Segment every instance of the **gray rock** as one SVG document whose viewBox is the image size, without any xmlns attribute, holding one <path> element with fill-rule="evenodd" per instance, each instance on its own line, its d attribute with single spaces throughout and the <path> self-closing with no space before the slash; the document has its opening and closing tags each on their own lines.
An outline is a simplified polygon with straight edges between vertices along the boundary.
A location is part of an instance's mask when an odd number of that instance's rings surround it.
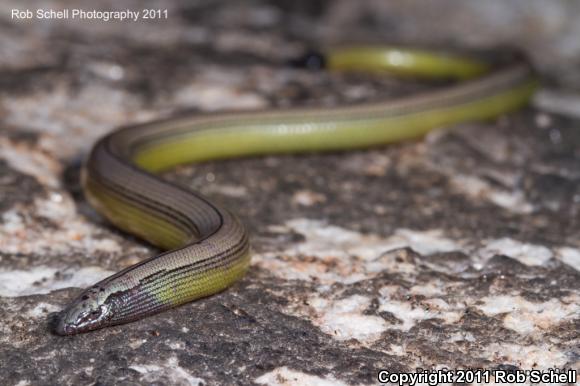
<svg viewBox="0 0 580 386">
<path fill-rule="evenodd" d="M 31 0 L 3 2 L 0 18 L 0 216 L 0 378 L 5 385 L 100 385 L 305 384 L 374 385 L 379 369 L 397 372 L 426 368 L 546 369 L 580 367 L 580 240 L 578 236 L 580 201 L 580 137 L 577 119 L 554 114 L 557 98 L 576 93 L 580 83 L 573 65 L 580 57 L 577 26 L 580 6 L 568 1 L 461 2 L 307 1 L 253 1 L 236 4 L 224 1 L 158 1 L 98 2 L 103 9 L 168 8 L 168 21 L 114 22 L 12 20 L 9 9 L 47 9 L 46 3 Z M 248 109 L 301 105 L 330 105 L 412 93 L 434 86 L 371 76 L 316 73 L 287 69 L 281 63 L 306 47 L 351 42 L 415 42 L 437 46 L 458 45 L 480 48 L 508 42 L 528 50 L 546 75 L 550 89 L 534 106 L 495 121 L 434 131 L 422 140 L 369 150 L 321 155 L 280 156 L 218 162 L 177 168 L 164 177 L 203 193 L 238 213 L 252 232 L 255 255 L 250 273 L 228 291 L 137 322 L 70 338 L 50 334 L 49 319 L 85 286 L 159 251 L 108 226 L 85 202 L 78 183 L 80 162 L 96 138 L 120 125 L 169 115 L 178 110 Z M 74 7 L 92 9 L 97 2 L 83 0 Z M 66 7 L 69 2 L 53 1 L 51 7 Z"/>
</svg>

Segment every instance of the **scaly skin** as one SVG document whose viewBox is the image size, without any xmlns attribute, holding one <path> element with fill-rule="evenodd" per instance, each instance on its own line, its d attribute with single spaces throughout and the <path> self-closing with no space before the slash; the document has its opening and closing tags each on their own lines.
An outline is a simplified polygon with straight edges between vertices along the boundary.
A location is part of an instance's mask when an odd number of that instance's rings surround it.
<svg viewBox="0 0 580 386">
<path fill-rule="evenodd" d="M 537 82 L 529 65 L 519 59 L 498 67 L 469 58 L 423 51 L 388 47 L 354 47 L 330 51 L 317 59 L 331 70 L 361 70 L 413 76 L 468 79 L 453 86 L 400 99 L 334 108 L 317 108 L 253 112 L 233 112 L 187 116 L 123 128 L 109 134 L 95 145 L 83 171 L 83 186 L 89 202 L 116 226 L 168 251 L 132 266 L 96 284 L 83 292 L 60 315 L 55 331 L 59 335 L 70 335 L 128 322 L 222 291 L 243 276 L 250 263 L 248 236 L 244 227 L 233 214 L 212 204 L 205 198 L 161 179 L 154 174 L 179 164 L 252 155 L 342 150 L 367 147 L 418 137 L 433 128 L 469 121 L 489 119 L 514 110 L 526 104 L 536 88 Z"/>
</svg>

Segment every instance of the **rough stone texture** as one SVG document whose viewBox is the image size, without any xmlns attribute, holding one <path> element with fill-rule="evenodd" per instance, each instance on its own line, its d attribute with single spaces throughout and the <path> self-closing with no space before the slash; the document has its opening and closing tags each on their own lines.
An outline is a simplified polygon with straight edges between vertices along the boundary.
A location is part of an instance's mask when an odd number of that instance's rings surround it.
<svg viewBox="0 0 580 386">
<path fill-rule="evenodd" d="M 377 370 L 406 371 L 422 368 L 465 367 L 540 369 L 580 366 L 580 240 L 578 236 L 580 201 L 580 137 L 577 100 L 572 95 L 580 86 L 575 67 L 580 62 L 579 3 L 566 1 L 458 2 L 312 1 L 254 1 L 235 4 L 229 1 L 127 1 L 120 7 L 113 1 L 80 1 L 79 8 L 169 8 L 169 21 L 128 23 L 11 21 L 10 8 L 65 7 L 66 1 L 28 1 L 3 1 L 0 19 L 0 297 L 0 377 L 3 385 L 132 385 L 269 384 L 374 385 Z M 370 76 L 314 73 L 285 69 L 282 61 L 308 46 L 350 42 L 400 41 L 444 46 L 462 44 L 479 47 L 510 43 L 530 50 L 548 80 L 534 107 L 495 121 L 436 131 L 420 141 L 343 154 L 272 157 L 229 161 L 180 168 L 166 178 L 198 190 L 239 213 L 251 230 L 256 253 L 250 273 L 229 291 L 139 322 L 65 339 L 49 334 L 48 319 L 82 288 L 155 252 L 152 248 L 107 226 L 84 201 L 78 183 L 79 163 L 95 139 L 118 125 L 166 115 L 179 109 L 212 110 L 304 105 L 328 105 L 410 93 L 433 86 Z M 553 115 L 545 110 L 569 113 L 569 117 Z"/>
</svg>

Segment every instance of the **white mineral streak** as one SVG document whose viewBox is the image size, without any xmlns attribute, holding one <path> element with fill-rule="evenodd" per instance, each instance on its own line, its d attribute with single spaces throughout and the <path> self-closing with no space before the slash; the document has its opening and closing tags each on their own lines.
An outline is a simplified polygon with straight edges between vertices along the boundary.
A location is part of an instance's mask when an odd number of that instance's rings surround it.
<svg viewBox="0 0 580 386">
<path fill-rule="evenodd" d="M 88 254 L 100 251 L 110 253 L 119 253 L 122 249 L 116 240 L 105 237 L 99 237 L 104 231 L 97 226 L 78 215 L 74 202 L 68 194 L 55 191 L 46 199 L 37 198 L 31 206 L 16 206 L 2 214 L 2 227 L 0 227 L 0 250 L 6 253 L 16 253 L 46 255 L 78 253 L 84 253 Z M 38 222 L 37 218 L 43 218 L 51 220 L 53 226 L 45 226 Z"/>
<path fill-rule="evenodd" d="M 0 155 L 13 169 L 33 177 L 47 189 L 47 194 L 37 196 L 31 205 L 16 205 L 3 213 L 1 218 L 0 237 L 0 249 L 5 253 L 36 254 L 40 255 L 53 254 L 64 254 L 78 251 L 82 253 L 92 253 L 100 251 L 110 253 L 120 253 L 120 246 L 115 240 L 105 237 L 97 237 L 104 232 L 99 227 L 79 216 L 74 202 L 69 193 L 60 186 L 60 175 L 62 171 L 62 165 L 41 145 L 30 145 L 13 142 L 5 138 L 0 138 Z M 42 219 L 50 220 L 50 226 L 46 226 Z"/>
<path fill-rule="evenodd" d="M 347 384 L 338 380 L 331 376 L 321 377 L 308 374 L 288 368 L 285 366 L 283 367 L 277 368 L 270 372 L 266 373 L 254 380 L 255 383 L 271 386 L 300 386 L 304 385 L 315 386 L 347 386 Z"/>
<path fill-rule="evenodd" d="M 550 368 L 562 368 L 569 361 L 565 353 L 557 349 L 554 345 L 546 343 L 539 343 L 536 345 L 529 345 L 500 342 L 501 343 L 493 343 L 488 346 L 482 348 L 481 353 L 483 357 L 488 358 L 492 361 L 499 363 L 511 363 L 523 369 L 537 369 L 546 370 Z"/>
<path fill-rule="evenodd" d="M 398 299 L 394 297 L 396 289 L 390 286 L 381 288 L 380 292 L 382 296 L 379 299 L 379 311 L 389 312 L 395 317 L 403 323 L 389 324 L 389 328 L 405 331 L 409 330 L 417 324 L 424 320 L 436 318 L 440 319 L 449 324 L 457 322 L 462 317 L 461 306 L 452 306 L 442 299 L 436 298 L 425 299 L 417 303 L 412 303 L 407 300 Z"/>
<path fill-rule="evenodd" d="M 192 375 L 179 365 L 179 360 L 175 357 L 171 357 L 163 363 L 149 364 L 134 364 L 128 367 L 142 374 L 142 381 L 152 384 L 159 382 L 165 384 L 169 384 L 177 386 L 200 386 L 208 384 L 203 379 L 192 376 Z"/>
<path fill-rule="evenodd" d="M 459 174 L 455 170 L 452 174 L 451 171 L 448 176 L 454 189 L 465 194 L 472 199 L 477 200 L 486 199 L 508 211 L 515 213 L 522 214 L 530 213 L 533 209 L 532 204 L 526 201 L 522 192 L 514 190 L 510 191 L 493 187 L 485 181 L 477 177 Z"/>
<path fill-rule="evenodd" d="M 577 294 L 573 294 L 561 299 L 551 299 L 545 302 L 531 302 L 520 296 L 501 295 L 485 297 L 477 307 L 486 314 L 490 316 L 495 316 L 500 314 L 504 314 L 503 319 L 504 326 L 523 335 L 548 331 L 563 322 L 571 320 L 580 315 L 580 296 Z"/>
<path fill-rule="evenodd" d="M 389 299 L 380 298 L 380 302 L 381 304 L 379 310 L 389 312 L 398 319 L 402 321 L 402 324 L 395 324 L 389 327 L 406 331 L 407 331 L 413 327 L 417 323 L 421 321 L 432 317 L 427 309 L 423 307 L 410 304 L 409 302 L 405 302 Z"/>
<path fill-rule="evenodd" d="M 62 165 L 54 158 L 49 155 L 44 151 L 35 147 L 31 147 L 25 144 L 16 143 L 4 137 L 0 137 L 0 158 L 6 161 L 11 168 L 24 174 L 32 176 L 41 184 L 54 189 L 60 185 L 59 176 L 62 170 Z"/>
<path fill-rule="evenodd" d="M 37 304 L 36 303 L 35 307 L 30 310 L 25 314 L 32 319 L 37 319 L 46 318 L 47 315 L 52 312 L 56 312 L 61 310 L 61 307 L 48 303 L 41 302 Z"/>
<path fill-rule="evenodd" d="M 120 244 L 101 228 L 78 214 L 75 203 L 69 194 L 60 185 L 61 164 L 40 145 L 31 145 L 12 142 L 5 138 L 0 140 L 0 155 L 13 169 L 36 178 L 47 190 L 46 194 L 38 195 L 31 204 L 18 204 L 1 214 L 0 250 L 6 254 L 45 255 L 59 255 L 76 253 L 89 256 L 95 253 L 117 254 L 121 252 Z M 113 273 L 98 267 L 90 266 L 75 270 L 63 269 L 59 266 L 36 266 L 26 270 L 0 269 L 0 296 L 14 297 L 37 294 L 45 294 L 57 289 L 69 287 L 86 287 Z M 41 309 L 31 311 L 30 317 L 35 317 Z"/>
<path fill-rule="evenodd" d="M 85 267 L 78 269 L 66 269 L 60 270 L 56 268 L 48 267 L 36 267 L 26 270 L 0 270 L 0 296 L 11 297 L 23 296 L 39 294 L 45 294 L 58 289 L 70 287 L 84 288 L 97 282 L 114 273 L 103 269 L 99 267 Z"/>
<path fill-rule="evenodd" d="M 248 191 L 246 187 L 241 185 L 223 184 L 215 184 L 211 183 L 213 184 L 209 184 L 204 192 L 206 194 L 220 194 L 225 196 L 234 197 L 239 198 L 237 197 L 242 197 L 247 195 Z"/>
<path fill-rule="evenodd" d="M 71 91 L 63 85 L 45 92 L 40 91 L 30 95 L 16 96 L 12 95 L 8 98 L 0 97 L 0 104 L 6 112 L 6 119 L 9 124 L 40 132 L 46 135 L 64 138 L 66 137 L 67 141 L 58 141 L 58 149 L 52 149 L 57 157 L 71 157 L 78 154 L 79 149 L 85 149 L 98 138 L 115 126 L 133 120 L 145 120 L 150 114 L 136 114 L 132 112 L 139 111 L 137 98 L 129 93 L 93 81 L 92 85 L 87 85 L 78 91 Z"/>
<path fill-rule="evenodd" d="M 578 271 L 580 271 L 580 250 L 575 248 L 567 247 L 562 247 L 557 250 L 557 258 L 564 263 L 572 267 Z"/>
<path fill-rule="evenodd" d="M 274 231 L 291 231 L 300 233 L 305 236 L 306 240 L 293 246 L 282 252 L 274 254 L 268 253 L 255 256 L 253 262 L 288 280 L 296 279 L 310 281 L 314 278 L 319 285 L 317 292 L 307 300 L 308 307 L 292 308 L 289 312 L 301 315 L 307 315 L 321 330 L 339 340 L 355 339 L 365 344 L 370 344 L 380 338 L 382 333 L 389 328 L 407 330 L 421 320 L 437 317 L 449 323 L 457 321 L 461 313 L 438 297 L 437 283 L 425 283 L 423 288 L 415 287 L 413 291 L 431 294 L 432 298 L 417 307 L 412 307 L 401 298 L 396 297 L 397 288 L 381 290 L 380 310 L 391 312 L 404 323 L 389 323 L 383 318 L 373 315 L 364 315 L 372 300 L 366 296 L 356 295 L 344 298 L 331 299 L 325 291 L 328 285 L 339 282 L 349 284 L 372 277 L 381 272 L 388 271 L 411 278 L 416 274 L 413 262 L 405 260 L 405 252 L 396 252 L 407 246 L 425 255 L 456 250 L 462 248 L 457 243 L 442 236 L 441 231 L 414 231 L 406 229 L 397 230 L 392 236 L 384 238 L 374 235 L 366 235 L 335 226 L 326 225 L 318 221 L 302 219 L 288 221 L 284 227 L 272 227 Z M 283 258 L 277 258 L 281 254 Z"/>
<path fill-rule="evenodd" d="M 187 84 L 182 86 L 175 94 L 171 103 L 174 106 L 181 106 L 190 108 L 194 106 L 206 111 L 229 109 L 252 109 L 265 108 L 267 105 L 267 101 L 255 93 L 245 92 L 239 91 L 244 82 L 244 74 L 216 69 L 208 69 L 198 74 L 194 80 Z"/>
<path fill-rule="evenodd" d="M 566 115 L 572 117 L 580 118 L 580 96 L 576 93 L 564 92 L 557 90 L 552 90 L 544 88 L 535 95 L 533 101 L 534 105 L 540 109 L 538 110 L 557 114 Z"/>
<path fill-rule="evenodd" d="M 339 340 L 355 339 L 364 344 L 369 344 L 379 339 L 382 333 L 388 329 L 408 331 L 422 321 L 437 318 L 450 325 L 461 319 L 466 305 L 451 302 L 443 297 L 454 290 L 437 281 L 417 283 L 402 295 L 397 285 L 383 287 L 378 298 L 378 311 L 391 313 L 397 320 L 393 321 L 365 313 L 373 300 L 369 297 L 358 295 L 342 298 L 338 295 L 335 299 L 326 292 L 333 283 L 350 284 L 370 278 L 381 272 L 387 271 L 412 280 L 416 275 L 414 263 L 406 258 L 406 253 L 400 248 L 409 247 L 424 255 L 450 251 L 477 252 L 469 254 L 477 260 L 485 261 L 497 254 L 507 255 L 529 266 L 542 265 L 555 256 L 567 264 L 578 266 L 580 252 L 572 247 L 560 248 L 554 253 L 546 247 L 521 242 L 507 238 L 490 240 L 478 249 L 466 242 L 459 243 L 444 237 L 440 231 L 414 231 L 402 228 L 389 237 L 383 238 L 376 235 L 366 235 L 316 221 L 298 219 L 287 222 L 284 226 L 272 227 L 272 231 L 279 232 L 290 231 L 302 234 L 306 239 L 278 253 L 257 254 L 254 259 L 254 263 L 287 280 L 315 280 L 319 285 L 314 294 L 307 299 L 306 306 L 295 305 L 288 308 L 290 313 L 307 317 L 324 332 Z M 503 314 L 503 322 L 505 326 L 521 334 L 530 334 L 549 329 L 556 325 L 569 319 L 580 312 L 580 301 L 577 297 L 559 300 L 553 299 L 543 303 L 532 303 L 519 296 L 485 297 L 478 306 L 480 310 L 491 316 Z M 406 295 L 419 295 L 422 299 L 412 302 L 408 301 Z M 468 337 L 458 335 L 457 339 L 464 340 Z"/>
<path fill-rule="evenodd" d="M 317 204 L 326 202 L 326 197 L 325 195 L 308 190 L 299 190 L 294 193 L 292 197 L 292 202 L 299 205 L 308 207 Z"/>
<path fill-rule="evenodd" d="M 310 280 L 315 276 L 320 283 L 331 284 L 336 282 L 351 283 L 365 279 L 385 270 L 411 275 L 415 274 L 412 263 L 396 261 L 396 256 L 388 252 L 407 247 L 425 255 L 441 252 L 447 252 L 460 249 L 460 246 L 453 241 L 442 236 L 439 230 L 425 231 L 414 231 L 400 228 L 392 237 L 384 238 L 374 235 L 366 235 L 339 227 L 327 225 L 319 221 L 302 219 L 288 221 L 283 229 L 296 232 L 305 236 L 306 240 L 282 252 L 259 254 L 254 257 L 255 263 L 288 280 L 296 279 Z M 275 231 L 281 231 L 280 227 L 276 227 Z M 281 254 L 285 259 L 277 258 Z"/>
<path fill-rule="evenodd" d="M 538 266 L 543 264 L 553 257 L 553 253 L 547 248 L 543 246 L 519 242 L 519 241 L 508 238 L 489 240 L 484 247 L 479 250 L 479 255 L 486 260 L 497 254 L 505 255 L 517 260 L 522 263 L 529 266 Z"/>
<path fill-rule="evenodd" d="M 333 301 L 319 297 L 314 297 L 310 299 L 308 303 L 314 310 L 317 316 L 311 321 L 316 325 L 320 327 L 322 331 L 340 340 L 356 339 L 361 342 L 372 342 L 379 338 L 382 332 L 386 330 L 387 324 L 383 318 L 376 316 L 362 314 L 370 306 L 371 300 L 365 296 L 355 295 L 347 298 Z"/>
</svg>

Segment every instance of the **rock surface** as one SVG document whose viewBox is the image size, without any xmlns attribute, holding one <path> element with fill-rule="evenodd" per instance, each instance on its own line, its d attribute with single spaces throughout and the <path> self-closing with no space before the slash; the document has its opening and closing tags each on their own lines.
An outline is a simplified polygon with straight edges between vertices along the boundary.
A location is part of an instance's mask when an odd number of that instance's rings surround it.
<svg viewBox="0 0 580 386">
<path fill-rule="evenodd" d="M 441 1 L 436 8 L 421 1 L 395 2 L 373 1 L 254 1 L 235 4 L 228 1 L 126 1 L 121 7 L 112 1 L 79 1 L 75 7 L 111 9 L 168 8 L 170 19 L 145 22 L 115 22 L 12 20 L 9 10 L 49 8 L 44 1 L 3 1 L 0 19 L 0 271 L 0 377 L 3 385 L 208 385 L 212 384 L 335 385 L 375 385 L 378 370 L 413 371 L 417 368 L 578 368 L 580 364 L 580 168 L 578 106 L 573 94 L 580 86 L 573 64 L 580 62 L 579 5 L 565 1 L 465 2 Z M 386 41 L 483 46 L 508 42 L 530 50 L 549 79 L 535 106 L 498 120 L 435 131 L 422 140 L 377 149 L 339 154 L 265 157 L 182 167 L 166 175 L 168 179 L 195 189 L 237 212 L 252 232 L 255 255 L 249 275 L 226 292 L 132 324 L 65 339 L 50 334 L 47 320 L 81 289 L 157 251 L 107 225 L 84 201 L 78 182 L 80 162 L 95 139 L 119 125 L 168 115 L 177 110 L 250 109 L 297 105 L 329 105 L 411 93 L 432 86 L 368 76 L 312 73 L 284 68 L 283 61 L 308 46 L 350 42 Z M 546 112 L 560 109 L 559 99 L 568 103 L 567 117 Z M 455 23 L 435 23 L 433 14 L 453 19 Z M 68 2 L 52 1 L 50 7 L 63 8 Z"/>
</svg>

